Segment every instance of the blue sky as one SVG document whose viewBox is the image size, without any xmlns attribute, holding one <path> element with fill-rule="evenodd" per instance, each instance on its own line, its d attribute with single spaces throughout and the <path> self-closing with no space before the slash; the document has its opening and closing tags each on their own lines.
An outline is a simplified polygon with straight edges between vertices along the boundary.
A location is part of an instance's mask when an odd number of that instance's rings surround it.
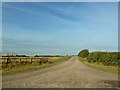
<svg viewBox="0 0 120 90">
<path fill-rule="evenodd" d="M 64 55 L 69 54 L 67 55 L 76 54 L 81 50 L 84 49 L 88 49 L 91 51 L 117 51 L 118 49 L 118 6 L 117 2 L 107 3 L 101 3 L 85 2 L 87 3 L 81 2 L 77 3 L 69 2 L 64 3 L 56 2 L 49 2 L 45 3 L 41 2 L 37 3 L 29 2 L 21 2 L 17 3 L 3 3 L 2 10 L 2 19 L 3 17 L 2 24 L 2 30 L 3 44 L 2 51 L 4 55 L 8 52 L 13 52 L 16 54 L 24 54 L 28 55 L 43 54 L 49 54 L 56 55 L 54 54 Z"/>
</svg>

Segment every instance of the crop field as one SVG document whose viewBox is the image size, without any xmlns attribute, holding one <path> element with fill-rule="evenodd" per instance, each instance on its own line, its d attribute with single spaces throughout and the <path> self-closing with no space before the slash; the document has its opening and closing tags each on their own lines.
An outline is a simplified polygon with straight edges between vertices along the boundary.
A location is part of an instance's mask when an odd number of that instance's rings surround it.
<svg viewBox="0 0 120 90">
<path fill-rule="evenodd" d="M 1 57 L 1 62 L 2 60 L 1 65 L 2 71 L 2 75 L 6 75 L 18 73 L 30 71 L 35 70 L 42 68 L 49 67 L 55 65 L 64 61 L 68 60 L 70 57 L 65 57 L 61 56 L 57 57 L 53 56 L 55 57 L 34 57 L 28 56 L 30 57 Z"/>
<path fill-rule="evenodd" d="M 61 58 L 59 57 L 4 57 L 0 58 L 2 59 L 2 69 L 9 67 L 20 66 L 20 65 L 33 64 L 38 64 L 51 63 L 55 60 Z"/>
<path fill-rule="evenodd" d="M 88 50 L 83 50 L 78 54 L 80 55 L 78 55 L 80 60 L 88 66 L 98 69 L 105 71 L 117 73 L 119 73 L 120 71 L 118 67 L 119 63 L 120 63 L 119 60 L 120 56 L 119 58 L 120 54 L 120 52 L 97 52 L 99 51 L 95 52 L 88 52 Z"/>
<path fill-rule="evenodd" d="M 118 52 L 91 52 L 93 53 L 89 53 L 88 57 L 86 58 L 88 58 L 88 62 L 93 62 L 102 63 L 103 65 L 110 66 L 118 66 L 119 62 L 119 57 L 120 53 Z"/>
</svg>

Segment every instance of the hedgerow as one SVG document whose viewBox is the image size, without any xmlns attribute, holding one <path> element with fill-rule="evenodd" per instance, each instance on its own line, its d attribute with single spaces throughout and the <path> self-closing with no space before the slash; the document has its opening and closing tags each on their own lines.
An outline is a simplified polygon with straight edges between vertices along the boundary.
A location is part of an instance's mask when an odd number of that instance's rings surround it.
<svg viewBox="0 0 120 90">
<path fill-rule="evenodd" d="M 118 64 L 119 57 L 120 53 L 116 52 L 93 52 L 89 53 L 89 54 L 87 58 L 89 63 L 90 62 L 96 62 L 101 63 L 108 66 L 117 66 Z"/>
<path fill-rule="evenodd" d="M 87 60 L 90 64 L 92 62 L 99 63 L 109 66 L 117 66 L 118 65 L 120 61 L 119 62 L 120 56 L 120 52 L 88 52 L 88 56 L 87 54 L 85 58 L 87 58 Z M 82 56 L 79 52 L 78 56 L 83 58 L 85 57 L 82 57 Z"/>
</svg>

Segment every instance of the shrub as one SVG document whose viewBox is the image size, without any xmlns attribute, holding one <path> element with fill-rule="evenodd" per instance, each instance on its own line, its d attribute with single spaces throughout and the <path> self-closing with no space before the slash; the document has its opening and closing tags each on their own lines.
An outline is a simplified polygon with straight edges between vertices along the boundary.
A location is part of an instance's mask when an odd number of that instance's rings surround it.
<svg viewBox="0 0 120 90">
<path fill-rule="evenodd" d="M 80 57 L 85 58 L 89 55 L 89 51 L 87 49 L 83 49 L 85 50 L 80 51 L 78 55 Z"/>
<path fill-rule="evenodd" d="M 87 59 L 88 57 L 88 62 L 98 62 L 108 66 L 114 66 L 112 65 L 117 66 L 118 64 L 119 54 L 120 56 L 119 52 L 91 52 L 91 54 L 90 52 L 88 56 Z"/>
</svg>

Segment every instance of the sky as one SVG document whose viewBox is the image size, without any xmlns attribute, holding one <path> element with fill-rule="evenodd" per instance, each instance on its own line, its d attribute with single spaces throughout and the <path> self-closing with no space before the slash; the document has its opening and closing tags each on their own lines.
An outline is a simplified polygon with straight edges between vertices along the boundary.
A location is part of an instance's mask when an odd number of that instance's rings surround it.
<svg viewBox="0 0 120 90">
<path fill-rule="evenodd" d="M 101 2 L 97 3 L 93 2 L 61 2 L 16 2 L 6 2 L 2 3 L 2 52 L 3 54 L 7 54 L 8 52 L 17 54 L 36 55 L 36 54 L 41 55 L 69 55 L 78 54 L 79 51 L 83 49 L 89 49 L 89 51 L 118 51 L 118 3 L 116 2 Z"/>
</svg>

